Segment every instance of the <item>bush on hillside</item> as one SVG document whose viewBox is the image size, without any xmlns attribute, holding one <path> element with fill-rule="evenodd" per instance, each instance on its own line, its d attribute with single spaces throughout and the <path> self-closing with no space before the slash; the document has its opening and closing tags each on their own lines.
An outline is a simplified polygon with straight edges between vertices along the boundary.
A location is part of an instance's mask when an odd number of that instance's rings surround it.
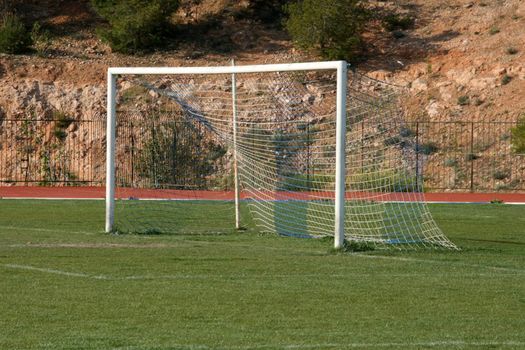
<svg viewBox="0 0 525 350">
<path fill-rule="evenodd" d="M 31 38 L 30 33 L 20 18 L 14 14 L 7 14 L 2 17 L 0 28 L 0 52 L 4 53 L 13 54 L 23 53 L 26 52 L 31 44 Z"/>
<path fill-rule="evenodd" d="M 525 154 L 525 116 L 523 116 L 518 122 L 518 123 L 515 127 L 511 129 L 511 138 L 512 148 L 515 154 Z"/>
<path fill-rule="evenodd" d="M 285 9 L 289 17 L 285 23 L 286 28 L 295 43 L 299 48 L 318 51 L 322 56 L 328 59 L 344 59 L 352 61 L 362 47 L 361 34 L 369 17 L 368 13 L 361 0 L 327 0 L 323 1 L 313 0 L 300 0 L 288 4 Z"/>
<path fill-rule="evenodd" d="M 92 0 L 91 3 L 98 14 L 109 22 L 109 28 L 98 30 L 99 36 L 108 43 L 113 51 L 130 54 L 146 52 L 162 46 L 166 43 L 166 39 L 170 26 L 169 19 L 172 13 L 179 7 L 179 0 Z"/>
<path fill-rule="evenodd" d="M 250 0 L 247 8 L 249 16 L 254 19 L 259 20 L 264 23 L 274 23 L 279 22 L 283 15 L 284 5 L 290 1 L 288 0 Z"/>
</svg>

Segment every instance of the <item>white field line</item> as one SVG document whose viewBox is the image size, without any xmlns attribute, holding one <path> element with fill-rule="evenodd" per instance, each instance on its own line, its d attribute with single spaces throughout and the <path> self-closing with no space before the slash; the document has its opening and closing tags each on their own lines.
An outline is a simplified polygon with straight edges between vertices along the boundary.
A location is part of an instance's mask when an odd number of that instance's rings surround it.
<svg viewBox="0 0 525 350">
<path fill-rule="evenodd" d="M 280 349 L 284 350 L 305 349 L 323 349 L 331 348 L 344 349 L 367 348 L 414 348 L 429 347 L 433 348 L 470 347 L 521 347 L 525 346 L 525 342 L 519 341 L 472 341 L 450 340 L 452 341 L 408 342 L 362 343 L 332 343 L 310 344 L 266 344 L 242 346 L 213 346 L 190 344 L 171 344 L 167 347 L 175 349 L 200 350 L 246 350 L 269 349 Z M 150 347 L 132 346 L 121 347 L 113 348 L 113 350 L 139 350 L 148 348 Z"/>
<path fill-rule="evenodd" d="M 90 235 L 97 234 L 94 232 L 80 231 L 58 230 L 53 229 L 35 228 L 24 227 L 10 226 L 0 226 L 0 230 L 16 230 L 21 231 L 42 232 L 63 233 L 77 234 Z"/>
<path fill-rule="evenodd" d="M 387 259 L 408 262 L 421 262 L 433 264 L 439 264 L 451 266 L 458 266 L 456 265 L 467 267 L 491 269 L 492 270 L 518 273 L 521 274 L 525 274 L 525 270 L 521 269 L 508 268 L 477 264 L 469 264 L 465 263 L 428 259 L 422 259 L 402 257 L 379 255 L 371 255 L 360 253 L 350 253 L 348 257 L 361 257 L 375 259 Z M 302 249 L 294 249 L 274 247 L 257 246 L 256 248 L 261 248 L 271 250 L 279 250 L 291 252 L 310 253 L 310 254 L 314 253 L 320 255 L 318 256 L 326 255 L 326 252 Z M 204 241 L 186 240 L 190 242 L 206 244 L 226 244 L 238 247 L 255 248 L 255 245 L 237 244 L 230 242 L 208 242 Z"/>
<path fill-rule="evenodd" d="M 130 244 L 108 243 L 98 244 L 88 243 L 68 244 L 70 243 L 47 244 L 14 244 L 3 246 L 9 248 L 76 248 L 85 249 L 94 248 L 107 249 L 120 248 L 143 249 L 156 249 L 179 248 L 179 245 L 165 244 Z M 494 266 L 478 264 L 470 264 L 466 263 L 437 260 L 378 255 L 371 255 L 359 253 L 348 254 L 349 257 L 357 257 L 362 258 L 390 260 L 415 263 L 421 263 L 436 264 L 450 266 L 458 266 L 487 269 L 495 271 L 508 272 L 520 274 L 525 274 L 525 270 L 521 269 Z M 314 253 L 320 256 L 327 254 L 321 251 L 301 250 L 284 248 L 260 246 L 256 247 L 252 245 L 238 244 L 230 242 L 213 242 L 190 240 L 181 240 L 177 243 L 203 244 L 202 245 L 211 244 L 226 244 L 231 246 L 249 248 L 247 249 L 262 248 L 270 250 L 285 251 L 289 252 Z"/>
<path fill-rule="evenodd" d="M 91 275 L 82 273 L 74 272 L 70 272 L 53 269 L 46 268 L 42 268 L 31 266 L 26 265 L 10 264 L 3 264 L 4 267 L 14 269 L 19 269 L 33 271 L 42 272 L 52 274 L 61 275 L 69 277 L 77 277 L 84 278 L 97 279 L 102 280 L 111 279 L 106 276 L 100 275 Z"/>
<path fill-rule="evenodd" d="M 123 281 L 144 280 L 217 280 L 240 279 L 247 280 L 271 278 L 285 279 L 294 278 L 307 278 L 309 279 L 323 277 L 328 277 L 336 279 L 346 278 L 360 276 L 386 276 L 390 278 L 411 278 L 419 276 L 428 277 L 428 274 L 413 274 L 409 273 L 399 274 L 391 274 L 387 273 L 381 274 L 351 273 L 347 274 L 231 274 L 227 275 L 219 274 L 184 274 L 162 275 L 136 275 L 120 277 L 105 275 L 92 275 L 80 272 L 73 272 L 27 265 L 13 264 L 2 264 L 1 266 L 10 269 L 15 269 L 59 275 L 69 277 L 83 278 L 99 280 Z M 470 274 L 458 274 L 462 277 L 478 277 L 483 276 L 487 277 L 502 276 L 491 274 L 474 273 Z"/>
<path fill-rule="evenodd" d="M 370 255 L 362 253 L 349 253 L 347 257 L 361 257 L 375 259 L 387 259 L 408 262 L 421 262 L 433 264 L 439 264 L 453 266 L 460 266 L 491 269 L 501 271 L 525 273 L 525 270 L 521 269 L 509 268 L 486 265 L 478 264 L 472 264 L 457 262 L 428 259 L 422 259 L 406 257 L 402 257 L 382 255 Z M 222 242 L 218 241 L 214 242 L 191 240 L 184 240 L 188 242 L 206 245 L 207 244 L 211 244 L 215 245 L 220 244 L 244 248 L 274 250 L 295 253 L 304 253 L 315 254 L 319 256 L 326 256 L 326 251 L 299 249 L 291 249 L 287 247 L 276 247 L 260 246 L 244 244 L 236 244 L 232 242 Z"/>
<path fill-rule="evenodd" d="M 525 270 L 521 269 L 509 268 L 478 264 L 470 264 L 458 262 L 454 262 L 428 259 L 422 259 L 402 257 L 378 255 L 370 255 L 358 253 L 348 255 L 354 257 L 360 257 L 372 259 L 380 259 L 410 262 L 414 262 L 436 264 L 452 266 L 459 266 L 488 269 L 498 271 L 512 272 L 520 274 L 525 274 Z M 174 248 L 178 247 L 177 245 L 163 244 L 152 245 L 132 244 L 69 244 L 15 244 L 6 246 L 12 248 Z M 292 252 L 313 253 L 321 255 L 327 254 L 322 251 L 303 250 L 275 247 L 257 246 L 245 244 L 237 244 L 230 242 L 221 242 L 219 241 L 211 242 L 195 240 L 181 240 L 177 243 L 187 243 L 207 245 L 226 244 L 231 246 L 242 247 L 253 249 L 253 248 Z M 32 228 L 22 228 L 22 230 L 41 232 L 60 232 L 78 234 L 93 235 L 93 232 L 73 231 L 62 231 L 50 229 Z M 0 229 L 20 229 L 20 228 L 9 226 L 0 226 Z M 146 239 L 147 237 L 141 237 Z"/>
<path fill-rule="evenodd" d="M 487 265 L 477 264 L 473 264 L 458 262 L 443 261 L 441 260 L 425 259 L 411 258 L 390 256 L 376 255 L 356 254 L 351 255 L 355 256 L 372 259 L 379 259 L 400 261 L 407 262 L 427 263 L 434 264 L 446 265 L 451 266 L 460 266 L 476 268 L 482 268 L 497 271 L 512 272 L 520 274 L 525 274 L 525 270 L 521 269 L 501 267 Z"/>
</svg>

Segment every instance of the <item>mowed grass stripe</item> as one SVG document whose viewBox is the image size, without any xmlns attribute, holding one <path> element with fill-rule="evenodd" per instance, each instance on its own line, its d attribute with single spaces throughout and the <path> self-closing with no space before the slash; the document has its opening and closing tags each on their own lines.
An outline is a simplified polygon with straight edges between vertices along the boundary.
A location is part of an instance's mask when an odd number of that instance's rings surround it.
<svg viewBox="0 0 525 350">
<path fill-rule="evenodd" d="M 220 275 L 214 274 L 200 274 L 144 275 L 119 276 L 99 275 L 92 275 L 81 272 L 76 272 L 59 270 L 52 268 L 39 267 L 27 265 L 13 264 L 3 264 L 2 267 L 10 269 L 15 269 L 59 275 L 67 277 L 75 277 L 102 280 L 141 280 L 184 279 L 272 279 L 303 278 L 307 279 L 324 277 L 337 278 L 373 277 L 380 278 L 411 278 L 415 277 L 424 278 L 434 278 L 423 273 L 419 274 L 413 273 L 390 273 L 386 274 L 376 273 L 329 274 L 252 274 L 224 274 Z M 449 277 L 471 277 L 475 278 L 482 277 L 505 277 L 500 273 L 494 273 L 490 274 L 484 273 L 453 272 L 447 271 L 442 273 Z M 508 274 L 507 277 L 514 278 L 514 274 Z"/>
</svg>

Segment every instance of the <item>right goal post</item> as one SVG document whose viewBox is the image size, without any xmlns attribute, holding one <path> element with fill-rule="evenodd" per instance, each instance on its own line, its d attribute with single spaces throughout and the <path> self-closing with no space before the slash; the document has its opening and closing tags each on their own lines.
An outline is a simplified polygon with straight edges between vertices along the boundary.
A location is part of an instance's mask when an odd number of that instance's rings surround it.
<svg viewBox="0 0 525 350">
<path fill-rule="evenodd" d="M 106 232 L 172 233 L 182 227 L 179 220 L 190 212 L 187 208 L 206 208 L 212 212 L 224 211 L 224 228 L 216 222 L 209 222 L 210 228 L 198 218 L 184 221 L 199 232 L 219 232 L 229 226 L 240 228 L 240 220 L 250 216 L 261 230 L 289 236 L 310 237 L 333 236 L 335 248 L 341 248 L 346 240 L 397 248 L 432 247 L 455 248 L 436 225 L 422 199 L 420 175 L 413 171 L 421 166 L 413 164 L 415 157 L 409 134 L 405 131 L 393 87 L 348 71 L 346 61 L 204 67 L 120 67 L 108 69 L 106 201 Z M 248 207 L 241 218 L 239 212 Z"/>
</svg>

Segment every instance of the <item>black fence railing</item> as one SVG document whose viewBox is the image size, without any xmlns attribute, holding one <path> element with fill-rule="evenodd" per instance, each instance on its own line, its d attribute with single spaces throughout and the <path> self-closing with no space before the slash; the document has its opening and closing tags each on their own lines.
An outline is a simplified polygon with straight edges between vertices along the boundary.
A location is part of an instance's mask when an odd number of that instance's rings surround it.
<svg viewBox="0 0 525 350">
<path fill-rule="evenodd" d="M 517 125 L 513 122 L 425 122 L 406 122 L 404 132 L 414 139 L 416 150 L 416 165 L 422 164 L 422 173 L 426 191 L 488 192 L 497 191 L 525 191 L 525 155 L 512 153 L 511 129 Z M 106 151 L 105 120 L 38 120 L 24 119 L 20 120 L 4 119 L 0 121 L 0 185 L 80 186 L 84 185 L 103 186 L 105 177 L 105 155 Z M 172 167 L 165 169 L 153 168 L 157 161 L 145 153 L 141 158 L 132 153 L 141 148 L 148 147 L 153 148 L 166 146 L 161 144 L 138 144 L 134 135 L 157 132 L 129 123 L 119 123 L 118 128 L 118 137 L 128 139 L 117 148 L 117 169 L 128 166 L 134 171 L 154 171 L 153 177 L 179 176 L 182 184 L 202 188 L 210 182 L 202 178 L 200 163 L 192 154 L 207 162 L 205 172 L 212 173 L 211 166 L 217 161 L 205 153 L 211 150 L 222 155 L 226 154 L 224 149 L 214 149 L 212 144 L 205 147 L 200 146 L 210 140 L 200 134 L 199 128 L 190 128 L 184 120 L 165 131 L 181 147 L 158 154 L 171 157 Z M 215 181 L 229 182 L 228 174 L 215 174 Z M 130 172 L 121 181 L 134 183 L 136 174 Z M 138 161 L 145 163 L 143 169 L 132 163 Z M 193 184 L 192 178 L 198 179 Z M 147 168 L 149 162 L 153 167 Z"/>
<path fill-rule="evenodd" d="M 448 190 L 478 192 L 501 191 L 516 191 L 525 190 L 525 154 L 515 154 L 512 150 L 512 128 L 516 126 L 516 122 L 470 122 L 452 121 L 450 122 L 414 122 L 406 124 L 408 129 L 414 131 L 418 152 L 418 157 L 424 157 L 424 168 L 423 173 L 425 189 L 429 191 L 441 191 Z"/>
<path fill-rule="evenodd" d="M 12 184 L 23 185 L 60 186 L 101 185 L 104 179 L 105 161 L 105 120 L 74 120 L 64 119 L 44 120 L 22 119 L 2 119 L 0 123 L 0 185 Z"/>
</svg>

